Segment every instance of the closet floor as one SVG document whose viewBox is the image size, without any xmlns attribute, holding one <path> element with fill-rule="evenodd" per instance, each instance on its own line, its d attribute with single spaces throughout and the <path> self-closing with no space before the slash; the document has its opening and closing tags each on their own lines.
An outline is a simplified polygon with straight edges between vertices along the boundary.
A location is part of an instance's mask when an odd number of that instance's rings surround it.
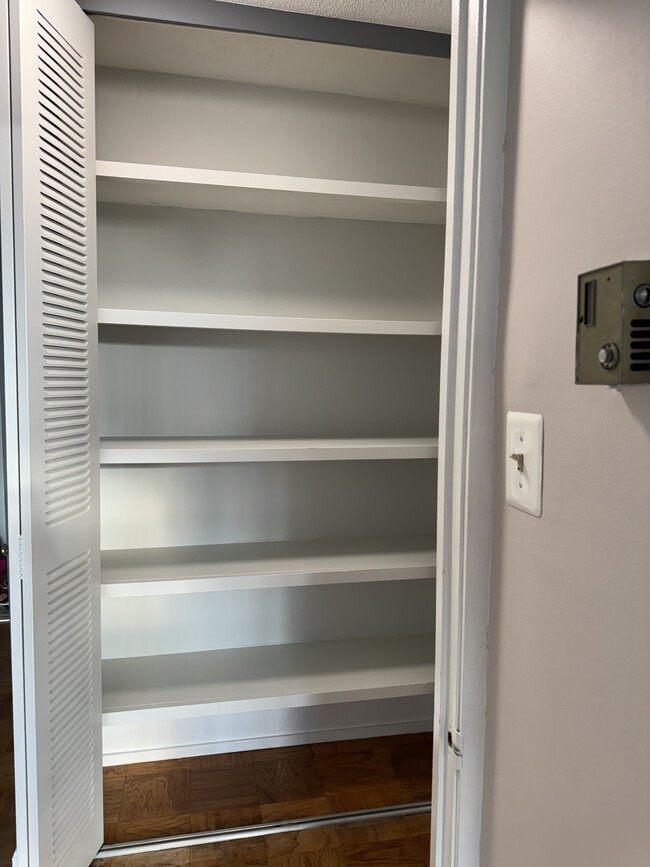
<svg viewBox="0 0 650 867">
<path fill-rule="evenodd" d="M 430 812 L 415 816 L 381 820 L 377 822 L 309 830 L 239 841 L 108 859 L 93 861 L 93 867 L 200 867 L 360 867 L 367 864 L 382 867 L 428 867 L 430 843 Z"/>
<path fill-rule="evenodd" d="M 10 649 L 10 632 L 8 623 L 2 623 L 0 627 L 0 865 L 9 865 L 15 848 L 15 808 L 12 717 L 11 678 Z"/>
<path fill-rule="evenodd" d="M 195 832 L 427 801 L 431 798 L 432 738 L 430 732 L 406 735 L 226 754 L 106 768 L 104 774 L 105 843 L 109 844 Z"/>
</svg>

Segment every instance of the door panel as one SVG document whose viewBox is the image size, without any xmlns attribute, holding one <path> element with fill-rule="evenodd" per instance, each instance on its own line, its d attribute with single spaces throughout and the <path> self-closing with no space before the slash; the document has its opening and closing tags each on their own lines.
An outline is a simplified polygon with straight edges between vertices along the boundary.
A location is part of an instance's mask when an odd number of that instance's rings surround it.
<svg viewBox="0 0 650 867">
<path fill-rule="evenodd" d="M 73 0 L 12 0 L 10 5 L 11 89 L 13 167 L 14 288 L 16 363 L 15 400 L 8 395 L 7 412 L 17 414 L 19 488 L 9 492 L 9 510 L 19 515 L 21 539 L 10 539 L 10 548 L 19 549 L 22 599 L 22 635 L 14 641 L 14 652 L 22 650 L 24 696 L 16 684 L 15 699 L 24 703 L 26 734 L 23 766 L 27 822 L 27 840 L 19 841 L 20 865 L 36 867 L 87 867 L 102 841 L 100 636 L 99 619 L 98 434 L 96 400 L 97 362 L 94 141 L 94 54 L 92 25 Z"/>
</svg>

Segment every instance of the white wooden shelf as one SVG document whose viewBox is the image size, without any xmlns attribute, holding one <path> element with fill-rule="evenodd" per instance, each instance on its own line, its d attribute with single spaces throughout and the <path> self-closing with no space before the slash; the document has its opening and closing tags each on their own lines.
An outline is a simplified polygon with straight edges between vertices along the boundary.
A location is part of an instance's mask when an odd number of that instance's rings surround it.
<svg viewBox="0 0 650 867">
<path fill-rule="evenodd" d="M 125 465 L 249 462 L 417 459 L 436 459 L 438 449 L 437 439 L 425 437 L 401 438 L 384 438 L 332 439 L 190 438 L 103 438 L 100 443 L 100 464 L 105 465 Z"/>
<path fill-rule="evenodd" d="M 228 544 L 206 546 L 102 551 L 102 595 L 107 598 L 285 587 L 393 580 L 415 580 L 435 577 L 436 553 L 430 538 L 418 537 L 398 537 L 371 539 L 341 539 Z"/>
<path fill-rule="evenodd" d="M 393 698 L 429 694 L 433 688 L 434 662 L 434 638 L 432 634 L 330 641 L 109 660 L 103 661 L 103 720 L 105 725 L 176 719 L 209 715 L 325 705 L 343 702 Z"/>
<path fill-rule="evenodd" d="M 325 217 L 396 222 L 442 224 L 445 220 L 446 189 L 441 188 L 274 175 L 97 160 L 97 200 L 101 202 L 231 211 L 305 217 Z"/>
<path fill-rule="evenodd" d="M 98 308 L 98 322 L 103 325 L 140 326 L 163 328 L 215 329 L 252 331 L 398 335 L 442 335 L 442 323 L 434 321 L 411 321 L 403 320 L 291 317 L 161 311 L 118 308 Z"/>
</svg>

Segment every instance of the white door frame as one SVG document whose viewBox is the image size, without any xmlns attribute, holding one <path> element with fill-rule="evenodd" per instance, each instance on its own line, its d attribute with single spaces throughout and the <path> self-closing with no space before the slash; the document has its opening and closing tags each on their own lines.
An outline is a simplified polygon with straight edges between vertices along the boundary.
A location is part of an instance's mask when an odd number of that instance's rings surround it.
<svg viewBox="0 0 650 867">
<path fill-rule="evenodd" d="M 3 399 L 5 406 L 4 428 L 6 464 L 5 493 L 15 500 L 20 487 L 18 460 L 17 393 L 15 387 L 8 387 L 7 383 L 17 383 L 17 357 L 15 328 L 14 269 L 13 206 L 13 162 L 12 139 L 10 130 L 11 116 L 9 40 L 9 7 L 7 2 L 2 2 L 0 9 L 0 118 L 8 125 L 1 130 L 0 143 L 0 286 L 2 290 L 3 322 Z M 13 700 L 14 751 L 14 778 L 17 850 L 25 851 L 27 836 L 27 778 L 23 772 L 26 767 L 26 725 L 23 701 Z M 11 588 L 11 640 L 12 644 L 11 665 L 12 683 L 23 683 L 23 653 L 16 653 L 16 647 L 22 648 L 22 587 L 18 584 L 19 592 L 15 592 L 15 581 Z M 16 510 L 7 509 L 7 542 L 11 543 L 21 535 L 20 516 Z M 20 560 L 18 547 L 10 543 L 8 559 L 9 576 L 20 573 Z M 4 287 L 12 287 L 10 291 L 4 291 Z M 13 865 L 19 861 L 14 855 Z"/>
<path fill-rule="evenodd" d="M 434 765 L 431 867 L 479 867 L 482 811 L 490 569 L 492 536 L 494 363 L 496 351 L 504 155 L 508 80 L 510 0 L 453 0 L 448 193 L 441 383 L 441 422 L 439 452 L 437 607 L 434 731 Z"/>
</svg>

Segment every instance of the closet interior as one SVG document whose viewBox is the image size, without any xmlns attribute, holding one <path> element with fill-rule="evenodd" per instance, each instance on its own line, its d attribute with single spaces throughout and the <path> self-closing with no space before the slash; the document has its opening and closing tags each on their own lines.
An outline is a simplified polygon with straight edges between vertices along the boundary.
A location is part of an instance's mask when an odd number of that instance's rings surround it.
<svg viewBox="0 0 650 867">
<path fill-rule="evenodd" d="M 108 17 L 95 17 L 101 454 L 102 638 L 104 709 L 104 763 L 109 765 L 432 729 L 437 445 L 444 253 L 449 73 L 449 59 Z"/>
</svg>

